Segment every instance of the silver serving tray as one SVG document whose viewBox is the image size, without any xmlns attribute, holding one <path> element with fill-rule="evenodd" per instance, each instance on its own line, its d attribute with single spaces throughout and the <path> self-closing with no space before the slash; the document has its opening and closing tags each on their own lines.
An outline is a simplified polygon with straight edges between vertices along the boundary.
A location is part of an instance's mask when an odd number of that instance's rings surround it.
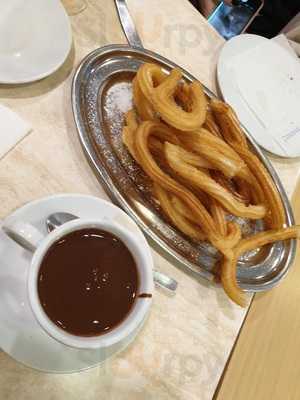
<svg viewBox="0 0 300 400">
<path fill-rule="evenodd" d="M 72 91 L 72 101 L 74 116 L 81 142 L 86 155 L 94 171 L 112 199 L 124 209 L 159 247 L 166 256 L 171 256 L 172 260 L 189 269 L 195 275 L 212 280 L 214 276 L 214 267 L 218 259 L 218 254 L 214 248 L 206 243 L 194 243 L 166 222 L 151 194 L 150 183 L 147 177 L 130 156 L 122 142 L 121 134 L 124 113 L 132 107 L 131 81 L 139 66 L 145 62 L 155 62 L 167 70 L 176 67 L 174 63 L 152 52 L 123 45 L 112 45 L 95 50 L 84 59 L 78 68 L 74 77 Z M 286 274 L 294 260 L 296 245 L 294 239 L 274 244 L 245 255 L 239 262 L 237 275 L 240 286 L 246 291 L 263 291 L 275 286 Z M 293 225 L 294 219 L 290 204 L 283 187 L 275 171 L 250 134 L 246 133 L 254 151 L 270 173 L 281 196 L 285 208 L 287 225 Z M 183 70 L 184 78 L 189 82 L 196 79 L 187 72 Z M 261 224 L 257 223 L 251 230 L 260 230 Z M 215 96 L 209 90 L 205 89 L 207 96 Z M 242 221 L 248 230 L 250 225 Z"/>
</svg>

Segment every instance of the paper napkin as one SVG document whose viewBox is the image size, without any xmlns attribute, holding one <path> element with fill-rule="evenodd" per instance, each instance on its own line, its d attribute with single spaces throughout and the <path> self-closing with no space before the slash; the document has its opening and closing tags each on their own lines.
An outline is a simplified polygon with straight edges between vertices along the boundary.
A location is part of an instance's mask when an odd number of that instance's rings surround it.
<svg viewBox="0 0 300 400">
<path fill-rule="evenodd" d="M 249 112 L 265 132 L 266 136 L 270 137 L 280 148 L 285 155 L 293 157 L 300 154 L 300 114 L 299 110 L 300 92 L 300 61 L 289 53 L 291 49 L 285 50 L 278 44 L 270 40 L 267 40 L 256 47 L 245 51 L 234 57 L 231 61 L 231 67 L 234 73 L 236 87 L 243 101 L 247 106 Z"/>
<path fill-rule="evenodd" d="M 6 154 L 21 140 L 29 133 L 31 129 L 28 123 L 21 118 L 14 112 L 8 108 L 0 104 L 0 159 Z"/>
</svg>

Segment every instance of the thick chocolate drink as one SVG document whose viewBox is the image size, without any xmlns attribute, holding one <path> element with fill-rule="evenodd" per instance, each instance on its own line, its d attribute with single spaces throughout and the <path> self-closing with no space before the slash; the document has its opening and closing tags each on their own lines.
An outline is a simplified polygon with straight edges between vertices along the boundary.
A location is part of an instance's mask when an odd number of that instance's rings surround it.
<svg viewBox="0 0 300 400">
<path fill-rule="evenodd" d="M 110 233 L 96 229 L 81 229 L 65 236 L 51 246 L 46 254 L 40 268 L 38 280 L 38 292 L 41 304 L 49 318 L 59 327 L 72 334 L 79 336 L 97 336 L 107 332 L 122 322 L 131 309 L 135 299 L 138 286 L 138 275 L 136 265 L 132 255 L 122 241 Z"/>
</svg>

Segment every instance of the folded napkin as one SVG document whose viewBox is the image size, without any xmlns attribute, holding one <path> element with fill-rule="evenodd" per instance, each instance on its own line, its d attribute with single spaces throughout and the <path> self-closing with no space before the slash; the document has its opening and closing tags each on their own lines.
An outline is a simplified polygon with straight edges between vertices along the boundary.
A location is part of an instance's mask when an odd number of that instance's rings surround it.
<svg viewBox="0 0 300 400">
<path fill-rule="evenodd" d="M 298 13 L 288 24 L 282 31 L 282 32 L 287 38 L 288 39 L 291 46 L 299 57 L 300 57 L 300 13 Z"/>
<path fill-rule="evenodd" d="M 294 48 L 293 49 L 292 41 L 288 40 L 288 39 L 284 34 L 280 34 L 272 39 L 272 41 L 277 43 L 278 44 L 282 47 L 286 49 L 292 56 L 296 58 L 298 57 L 296 52 Z"/>
<path fill-rule="evenodd" d="M 269 150 L 271 143 L 275 153 L 290 157 L 300 156 L 300 115 L 299 110 L 300 88 L 300 62 L 285 37 L 281 36 L 273 40 L 263 40 L 256 46 L 238 54 L 230 60 L 236 88 L 247 110 L 247 114 L 240 118 L 246 127 L 252 132 L 259 143 Z"/>
<path fill-rule="evenodd" d="M 29 133 L 31 129 L 27 122 L 22 119 L 14 112 L 8 108 L 0 104 L 0 159 L 7 153 L 21 140 Z"/>
</svg>

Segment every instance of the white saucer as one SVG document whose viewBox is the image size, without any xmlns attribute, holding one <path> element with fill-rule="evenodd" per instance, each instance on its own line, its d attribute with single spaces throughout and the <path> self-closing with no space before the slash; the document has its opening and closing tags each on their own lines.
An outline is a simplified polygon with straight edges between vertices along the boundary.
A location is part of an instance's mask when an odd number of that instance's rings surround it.
<svg viewBox="0 0 300 400">
<path fill-rule="evenodd" d="M 241 122 L 248 130 L 261 147 L 277 155 L 284 157 L 300 157 L 300 138 L 299 119 L 297 111 L 292 115 L 288 113 L 294 107 L 297 90 L 299 91 L 300 62 L 290 51 L 276 42 L 257 35 L 245 34 L 233 38 L 224 45 L 220 54 L 217 72 L 219 86 L 225 101 L 229 103 L 235 110 Z M 287 112 L 286 118 L 281 118 L 281 123 L 275 123 L 279 113 L 274 112 L 269 114 L 268 123 L 264 120 L 265 115 L 262 110 L 274 110 L 274 106 L 280 111 Z M 285 96 L 279 105 L 279 92 L 270 88 L 286 89 Z M 260 113 L 256 113 L 259 102 L 264 103 Z M 268 49 L 268 51 L 262 51 L 259 58 L 257 49 Z M 291 136 L 291 131 L 299 129 L 299 133 Z M 241 93 L 241 83 L 245 92 Z M 285 141 L 291 138 L 291 143 Z M 255 63 L 255 69 L 251 68 Z"/>
<path fill-rule="evenodd" d="M 71 26 L 67 15 L 63 6 L 59 0 L 8 0 L 0 0 L 0 83 L 5 83 L 16 84 L 29 82 L 41 79 L 53 73 L 62 65 L 70 51 L 72 42 Z"/>
<path fill-rule="evenodd" d="M 31 259 L 31 253 L 24 250 L 4 234 L 0 228 L 0 348 L 18 361 L 30 367 L 47 372 L 64 373 L 77 372 L 98 365 L 117 352 L 121 351 L 134 339 L 144 322 L 137 328 L 133 335 L 124 342 L 105 351 L 74 349 L 59 343 L 44 332 L 35 319 L 27 299 L 26 285 L 27 269 Z M 90 196 L 69 194 L 67 195 L 58 195 L 31 202 L 16 211 L 11 215 L 30 223 L 46 234 L 45 220 L 48 215 L 56 211 L 69 212 L 80 217 L 89 218 L 96 218 L 104 215 L 119 223 L 136 234 L 142 245 L 151 258 L 150 250 L 145 237 L 135 223 L 119 208 L 104 200 Z"/>
</svg>

